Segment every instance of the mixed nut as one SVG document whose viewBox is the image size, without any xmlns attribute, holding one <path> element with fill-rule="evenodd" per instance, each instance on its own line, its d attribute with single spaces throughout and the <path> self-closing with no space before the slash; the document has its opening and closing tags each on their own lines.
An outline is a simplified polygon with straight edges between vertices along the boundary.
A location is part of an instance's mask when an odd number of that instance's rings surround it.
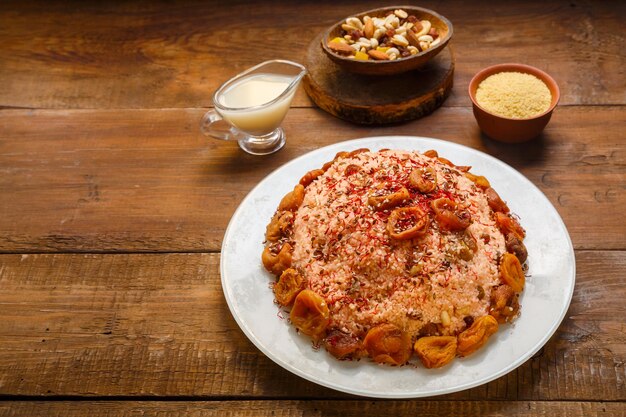
<svg viewBox="0 0 626 417">
<path fill-rule="evenodd" d="M 437 30 L 428 20 L 419 20 L 416 16 L 408 14 L 404 9 L 390 10 L 385 17 L 378 17 L 364 16 L 362 20 L 357 17 L 350 17 L 341 25 L 342 35 L 330 40 L 327 45 L 330 50 L 340 55 L 359 60 L 394 60 L 409 57 L 431 48 L 440 43 L 441 39 Z"/>
</svg>

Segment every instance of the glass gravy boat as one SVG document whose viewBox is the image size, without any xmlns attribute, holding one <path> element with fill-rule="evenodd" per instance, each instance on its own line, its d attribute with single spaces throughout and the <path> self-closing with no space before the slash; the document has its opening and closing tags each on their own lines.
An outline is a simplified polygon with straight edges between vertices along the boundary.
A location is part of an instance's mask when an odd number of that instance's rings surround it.
<svg viewBox="0 0 626 417">
<path fill-rule="evenodd" d="M 298 85 L 307 71 L 303 66 L 294 62 L 283 60 L 273 60 L 264 62 L 249 69 L 222 84 L 213 95 L 214 110 L 208 111 L 203 117 L 201 124 L 202 134 L 221 140 L 236 140 L 244 151 L 256 155 L 272 154 L 282 148 L 285 143 L 285 133 L 280 126 L 287 112 Z"/>
</svg>

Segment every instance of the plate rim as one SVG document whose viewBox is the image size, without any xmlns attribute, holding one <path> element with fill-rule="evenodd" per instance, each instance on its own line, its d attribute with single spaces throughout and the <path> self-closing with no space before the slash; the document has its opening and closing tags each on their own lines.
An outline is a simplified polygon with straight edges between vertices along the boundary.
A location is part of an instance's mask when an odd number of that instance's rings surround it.
<svg viewBox="0 0 626 417">
<path fill-rule="evenodd" d="M 341 392 L 367 398 L 396 399 L 426 398 L 458 392 L 486 384 L 511 372 L 533 357 L 554 335 L 563 321 L 571 304 L 576 280 L 576 261 L 574 248 L 567 228 L 561 216 L 552 203 L 540 189 L 520 172 L 505 162 L 482 151 L 458 143 L 430 137 L 402 135 L 385 135 L 355 138 L 330 144 L 310 151 L 286 162 L 263 177 L 247 194 L 241 201 L 230 219 L 224 234 L 220 252 L 220 280 L 223 294 L 233 318 L 249 340 L 268 358 L 286 370 L 315 384 Z M 527 353 L 517 358 L 507 366 L 491 374 L 464 384 L 454 386 L 432 392 L 425 392 L 387 393 L 358 390 L 331 382 L 319 379 L 301 370 L 276 356 L 259 341 L 254 334 L 236 313 L 236 306 L 232 305 L 227 293 L 226 279 L 224 274 L 226 257 L 224 248 L 228 243 L 227 237 L 233 228 L 237 218 L 241 215 L 246 202 L 253 197 L 255 192 L 267 181 L 278 172 L 292 165 L 296 165 L 299 161 L 309 159 L 313 154 L 322 153 L 340 147 L 350 148 L 355 145 L 373 141 L 386 141 L 390 140 L 405 140 L 410 141 L 404 149 L 409 150 L 416 150 L 416 144 L 420 141 L 439 143 L 458 148 L 466 152 L 472 153 L 496 163 L 503 165 L 529 186 L 533 188 L 553 209 L 559 224 L 563 229 L 567 244 L 567 251 L 571 258 L 572 275 L 564 306 L 558 318 L 554 321 L 552 326 Z"/>
</svg>

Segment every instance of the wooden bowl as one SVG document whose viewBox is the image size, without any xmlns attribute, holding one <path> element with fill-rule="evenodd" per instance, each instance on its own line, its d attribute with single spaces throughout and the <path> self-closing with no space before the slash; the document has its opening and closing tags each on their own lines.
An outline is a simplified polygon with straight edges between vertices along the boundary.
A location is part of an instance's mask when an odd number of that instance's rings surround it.
<svg viewBox="0 0 626 417">
<path fill-rule="evenodd" d="M 495 140 L 507 143 L 516 143 L 528 141 L 538 136 L 543 130 L 550 120 L 552 113 L 560 98 L 559 88 L 555 80 L 548 74 L 534 67 L 522 64 L 509 63 L 491 66 L 482 70 L 475 75 L 470 82 L 468 92 L 473 105 L 473 112 L 480 129 L 488 136 Z M 493 114 L 480 106 L 476 100 L 476 92 L 481 82 L 491 75 L 502 72 L 519 72 L 533 75 L 540 79 L 548 88 L 551 94 L 551 102 L 549 108 L 544 112 L 533 117 L 524 119 L 515 119 Z"/>
<path fill-rule="evenodd" d="M 370 75 L 390 75 L 410 71 L 421 67 L 443 50 L 452 37 L 453 27 L 448 19 L 431 10 L 413 6 L 389 6 L 363 12 L 349 16 L 331 26 L 322 36 L 321 47 L 329 58 L 346 70 L 355 73 Z M 361 19 L 367 15 L 371 17 L 384 17 L 386 12 L 402 9 L 410 15 L 414 15 L 420 20 L 428 20 L 438 32 L 441 40 L 437 46 L 409 57 L 401 58 L 391 61 L 361 60 L 356 60 L 336 53 L 328 48 L 327 43 L 336 37 L 341 36 L 342 30 L 341 26 L 348 17 L 357 17 Z"/>
</svg>

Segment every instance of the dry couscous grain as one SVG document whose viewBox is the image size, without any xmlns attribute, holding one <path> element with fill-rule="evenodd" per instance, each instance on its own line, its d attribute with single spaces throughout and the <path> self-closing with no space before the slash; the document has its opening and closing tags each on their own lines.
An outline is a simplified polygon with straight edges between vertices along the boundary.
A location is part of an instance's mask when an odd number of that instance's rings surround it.
<svg viewBox="0 0 626 417">
<path fill-rule="evenodd" d="M 547 86 L 538 78 L 533 75 L 519 72 L 501 72 L 488 77 L 480 83 L 476 92 L 476 100 L 479 105 L 489 112 L 496 115 L 516 119 L 526 119 L 543 113 L 550 107 L 551 99 L 551 94 Z"/>
</svg>

